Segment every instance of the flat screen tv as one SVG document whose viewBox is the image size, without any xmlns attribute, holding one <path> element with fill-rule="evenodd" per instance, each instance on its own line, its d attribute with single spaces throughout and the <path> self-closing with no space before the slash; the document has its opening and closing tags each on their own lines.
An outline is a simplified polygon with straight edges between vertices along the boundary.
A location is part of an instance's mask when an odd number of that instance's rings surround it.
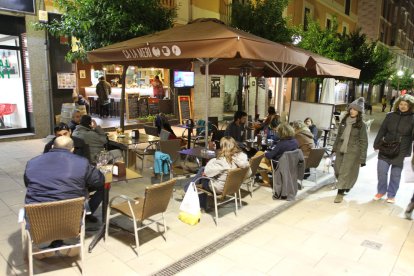
<svg viewBox="0 0 414 276">
<path fill-rule="evenodd" d="M 194 72 L 188 71 L 174 71 L 174 86 L 175 88 L 179 88 L 194 87 Z"/>
<path fill-rule="evenodd" d="M 4 10 L 11 11 L 35 14 L 35 0 L 0 0 L 0 10 Z"/>
</svg>

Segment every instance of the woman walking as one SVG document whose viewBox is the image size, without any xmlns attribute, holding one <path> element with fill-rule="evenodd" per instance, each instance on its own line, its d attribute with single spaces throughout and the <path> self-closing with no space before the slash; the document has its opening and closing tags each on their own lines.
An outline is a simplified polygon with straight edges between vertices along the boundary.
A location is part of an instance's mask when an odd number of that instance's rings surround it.
<svg viewBox="0 0 414 276">
<path fill-rule="evenodd" d="M 411 155 L 413 136 L 413 119 L 414 97 L 406 94 L 398 98 L 394 105 L 393 111 L 387 114 L 374 141 L 374 149 L 379 151 L 378 157 L 377 172 L 378 181 L 377 192 L 373 199 L 375 200 L 379 200 L 387 193 L 387 203 L 394 203 L 396 194 L 398 190 L 403 166 L 404 158 Z M 385 142 L 399 142 L 399 151 L 396 156 L 392 156 L 381 150 L 381 145 Z M 391 171 L 389 176 L 389 171 Z"/>
<path fill-rule="evenodd" d="M 333 152 L 336 152 L 336 159 L 334 169 L 337 180 L 337 185 L 338 191 L 334 203 L 341 203 L 345 194 L 349 192 L 353 187 L 357 180 L 359 172 L 359 168 L 365 166 L 367 152 L 368 142 L 366 126 L 362 119 L 362 115 L 364 112 L 364 98 L 361 97 L 349 105 L 347 113 L 340 123 L 337 138 L 333 146 Z"/>
</svg>

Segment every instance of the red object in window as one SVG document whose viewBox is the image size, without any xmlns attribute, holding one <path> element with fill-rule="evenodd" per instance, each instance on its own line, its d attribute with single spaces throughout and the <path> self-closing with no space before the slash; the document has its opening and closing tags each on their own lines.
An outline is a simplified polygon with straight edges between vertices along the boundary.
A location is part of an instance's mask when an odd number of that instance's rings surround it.
<svg viewBox="0 0 414 276">
<path fill-rule="evenodd" d="M 0 104 L 0 116 L 9 115 L 15 112 L 16 108 L 16 105 L 14 104 Z"/>
</svg>

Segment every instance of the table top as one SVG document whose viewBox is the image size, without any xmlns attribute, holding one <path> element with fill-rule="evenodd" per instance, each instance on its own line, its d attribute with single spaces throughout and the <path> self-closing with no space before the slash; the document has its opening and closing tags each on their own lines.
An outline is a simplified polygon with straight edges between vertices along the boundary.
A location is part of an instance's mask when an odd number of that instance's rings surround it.
<svg viewBox="0 0 414 276">
<path fill-rule="evenodd" d="M 209 150 L 205 153 L 204 153 L 201 151 L 206 149 L 205 148 L 199 147 L 194 147 L 196 148 L 192 148 L 179 151 L 180 154 L 188 155 L 204 159 L 209 160 L 216 157 L 217 151 L 213 151 Z"/>
<path fill-rule="evenodd" d="M 104 173 L 105 177 L 105 182 L 115 183 L 118 182 L 132 180 L 140 178 L 142 178 L 142 175 L 131 169 L 127 168 L 126 169 L 126 175 L 124 176 L 116 176 L 112 174 L 112 165 L 106 165 L 102 167 L 107 168 L 102 171 L 105 171 L 106 169 L 106 173 Z"/>
<path fill-rule="evenodd" d="M 134 139 L 130 138 L 130 133 L 126 133 L 124 137 L 118 137 L 115 132 L 111 132 L 108 136 L 109 142 L 125 146 L 133 145 L 143 143 L 154 143 L 160 141 L 160 137 L 155 136 L 142 133 L 141 132 L 138 139 Z"/>
<path fill-rule="evenodd" d="M 206 126 L 202 125 L 195 125 L 191 127 L 191 126 L 183 124 L 178 124 L 180 125 L 175 125 L 175 127 L 185 128 L 188 129 L 203 128 Z"/>
</svg>

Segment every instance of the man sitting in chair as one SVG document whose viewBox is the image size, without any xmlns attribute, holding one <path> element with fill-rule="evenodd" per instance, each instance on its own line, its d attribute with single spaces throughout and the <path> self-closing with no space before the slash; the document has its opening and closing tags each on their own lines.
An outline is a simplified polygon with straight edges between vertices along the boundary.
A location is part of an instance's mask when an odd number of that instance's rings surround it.
<svg viewBox="0 0 414 276">
<path fill-rule="evenodd" d="M 74 146 L 73 141 L 70 137 L 64 136 L 59 136 L 54 141 L 53 148 L 48 152 L 29 160 L 26 166 L 24 176 L 24 180 L 27 190 L 25 200 L 25 204 L 48 202 L 56 201 L 86 196 L 87 198 L 90 191 L 96 191 L 90 198 L 88 202 L 91 214 L 86 216 L 87 221 L 93 222 L 97 222 L 97 218 L 92 215 L 103 200 L 104 186 L 104 177 L 102 173 L 88 162 L 86 158 L 73 154 Z"/>
</svg>

